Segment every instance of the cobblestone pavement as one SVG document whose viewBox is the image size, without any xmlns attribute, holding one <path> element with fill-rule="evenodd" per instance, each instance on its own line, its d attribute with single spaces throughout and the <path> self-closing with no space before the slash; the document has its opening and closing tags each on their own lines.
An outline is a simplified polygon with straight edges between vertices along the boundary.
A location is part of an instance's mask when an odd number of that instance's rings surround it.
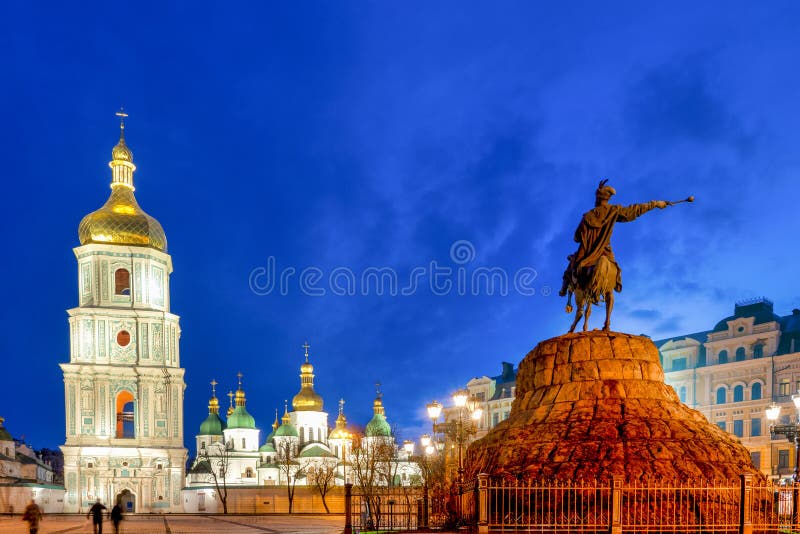
<svg viewBox="0 0 800 534">
<path fill-rule="evenodd" d="M 343 529 L 344 519 L 342 515 L 324 516 L 285 516 L 281 515 L 271 516 L 234 515 L 224 516 L 195 516 L 169 515 L 167 516 L 129 516 L 122 522 L 120 531 L 124 534 L 207 534 L 220 532 L 241 534 L 270 533 L 305 534 L 340 534 Z M 40 525 L 39 534 L 80 534 L 92 532 L 92 524 L 83 516 L 47 515 Z M 17 516 L 0 516 L 0 531 L 4 534 L 28 534 L 27 524 Z M 113 534 L 114 530 L 111 522 L 106 520 L 103 524 L 103 534 Z"/>
</svg>

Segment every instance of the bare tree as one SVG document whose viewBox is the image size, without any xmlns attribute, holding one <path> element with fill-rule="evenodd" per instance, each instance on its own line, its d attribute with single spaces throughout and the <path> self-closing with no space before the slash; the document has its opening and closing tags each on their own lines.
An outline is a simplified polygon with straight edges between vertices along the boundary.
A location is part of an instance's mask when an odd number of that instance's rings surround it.
<svg viewBox="0 0 800 534">
<path fill-rule="evenodd" d="M 306 471 L 309 471 L 308 476 L 312 478 L 311 482 L 314 484 L 321 497 L 323 505 L 327 513 L 331 513 L 326 501 L 326 495 L 333 486 L 335 481 L 336 469 L 336 465 L 326 462 L 324 464 L 315 468 L 312 475 L 310 468 Z"/>
<path fill-rule="evenodd" d="M 380 488 L 389 486 L 393 472 L 392 465 L 395 453 L 394 447 L 385 440 L 368 439 L 361 436 L 355 436 L 351 454 L 353 471 L 355 482 L 359 489 L 367 506 L 368 526 L 376 526 L 380 524 L 381 512 Z"/>
<path fill-rule="evenodd" d="M 295 487 L 297 479 L 302 476 L 299 464 L 296 460 L 297 454 L 296 446 L 290 441 L 286 440 L 281 442 L 277 448 L 277 457 L 276 462 L 278 466 L 280 474 L 282 474 L 286 482 L 288 503 L 289 507 L 288 513 L 292 514 L 293 508 L 293 501 L 295 493 Z"/>
<path fill-rule="evenodd" d="M 208 477 L 213 483 L 223 507 L 223 514 L 228 514 L 227 501 L 228 495 L 227 480 L 230 462 L 230 452 L 224 442 L 215 442 L 198 452 L 197 462 L 195 466 L 195 470 L 204 463 L 208 466 Z"/>
</svg>

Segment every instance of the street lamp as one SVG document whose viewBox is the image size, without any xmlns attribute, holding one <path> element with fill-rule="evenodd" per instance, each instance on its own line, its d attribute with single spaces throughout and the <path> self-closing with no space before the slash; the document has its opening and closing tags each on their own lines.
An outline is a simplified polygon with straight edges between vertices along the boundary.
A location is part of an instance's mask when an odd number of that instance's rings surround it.
<svg viewBox="0 0 800 534">
<path fill-rule="evenodd" d="M 798 413 L 798 417 L 797 422 L 785 424 L 775 424 L 779 416 L 781 407 L 774 403 L 766 410 L 767 417 L 771 422 L 770 427 L 771 437 L 778 435 L 784 435 L 789 442 L 794 442 L 796 451 L 795 466 L 793 480 L 793 524 L 800 522 L 800 512 L 798 504 L 798 493 L 800 482 L 800 389 L 797 394 L 792 395 L 792 400 Z"/>
<path fill-rule="evenodd" d="M 435 442 L 436 434 L 436 424 L 442 412 L 443 406 L 442 404 L 435 400 L 425 406 L 428 414 L 428 415 L 432 422 L 433 437 Z"/>
</svg>

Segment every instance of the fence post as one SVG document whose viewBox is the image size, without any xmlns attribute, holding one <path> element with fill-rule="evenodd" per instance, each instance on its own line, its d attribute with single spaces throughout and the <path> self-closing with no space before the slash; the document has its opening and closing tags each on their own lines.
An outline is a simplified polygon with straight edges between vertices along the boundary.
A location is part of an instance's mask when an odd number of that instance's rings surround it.
<svg viewBox="0 0 800 534">
<path fill-rule="evenodd" d="M 345 486 L 345 524 L 343 534 L 352 534 L 352 508 L 351 504 L 352 494 L 352 483 L 346 483 Z"/>
<path fill-rule="evenodd" d="M 428 528 L 429 524 L 429 489 L 427 483 L 425 483 L 423 488 L 422 519 L 422 528 Z"/>
<path fill-rule="evenodd" d="M 742 474 L 740 477 L 740 507 L 739 534 L 752 534 L 753 528 L 751 515 L 752 507 L 752 474 Z"/>
<path fill-rule="evenodd" d="M 610 528 L 609 530 L 611 534 L 622 534 L 621 516 L 622 494 L 622 484 L 623 480 L 622 476 L 616 475 L 612 477 L 611 498 Z"/>
<path fill-rule="evenodd" d="M 489 475 L 485 473 L 478 474 L 478 496 L 477 503 L 478 533 L 481 534 L 488 533 L 488 487 Z"/>
</svg>

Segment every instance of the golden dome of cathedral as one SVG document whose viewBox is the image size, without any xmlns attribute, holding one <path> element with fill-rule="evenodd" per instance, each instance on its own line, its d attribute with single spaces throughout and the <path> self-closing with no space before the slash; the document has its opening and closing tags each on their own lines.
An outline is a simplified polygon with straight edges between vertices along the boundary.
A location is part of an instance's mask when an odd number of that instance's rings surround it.
<svg viewBox="0 0 800 534">
<path fill-rule="evenodd" d="M 295 411 L 323 411 L 323 399 L 314 389 L 313 378 L 314 380 L 313 365 L 308 362 L 308 350 L 309 346 L 307 343 L 303 346 L 306 350 L 305 357 L 305 361 L 301 366 L 301 389 L 294 397 L 292 401 L 292 406 Z"/>
<path fill-rule="evenodd" d="M 150 247 L 166 252 L 167 246 L 166 236 L 160 223 L 141 209 L 134 196 L 133 178 L 134 166 L 132 153 L 125 143 L 124 132 L 124 123 L 121 123 L 121 133 L 119 142 L 112 150 L 112 160 L 109 164 L 112 170 L 111 194 L 105 204 L 99 209 L 85 216 L 80 223 L 78 231 L 81 245 L 92 243 L 129 245 Z"/>
</svg>

